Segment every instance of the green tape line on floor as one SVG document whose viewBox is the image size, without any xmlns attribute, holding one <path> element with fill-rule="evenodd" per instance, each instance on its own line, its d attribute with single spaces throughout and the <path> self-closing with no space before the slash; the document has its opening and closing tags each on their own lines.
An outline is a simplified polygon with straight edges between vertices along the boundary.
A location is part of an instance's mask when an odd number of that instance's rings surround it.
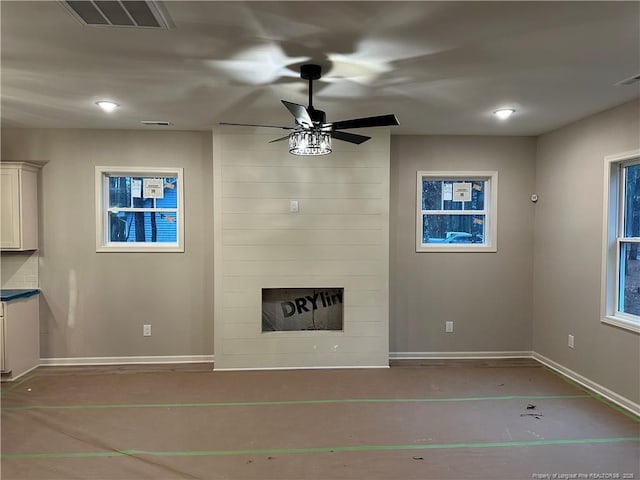
<svg viewBox="0 0 640 480">
<path fill-rule="evenodd" d="M 524 447 L 568 445 L 597 444 L 609 444 L 625 442 L 640 442 L 640 437 L 616 437 L 612 438 L 597 438 L 575 439 L 523 441 L 471 443 L 427 444 L 393 445 L 372 445 L 278 449 L 224 450 L 198 451 L 156 451 L 134 450 L 119 450 L 100 452 L 4 454 L 0 457 L 5 460 L 34 459 L 81 458 L 140 456 L 174 457 L 189 456 L 225 456 L 248 455 L 274 455 L 320 453 L 357 452 L 414 450 L 437 450 L 442 449 Z"/>
<path fill-rule="evenodd" d="M 421 398 L 395 399 L 391 398 L 375 399 L 340 399 L 273 401 L 229 402 L 181 403 L 157 403 L 135 404 L 91 404 L 69 405 L 30 405 L 1 407 L 3 411 L 31 410 L 44 409 L 100 409 L 123 408 L 182 408 L 205 407 L 237 407 L 260 406 L 336 404 L 361 403 L 431 403 L 454 402 L 482 401 L 515 400 L 571 399 L 591 398 L 587 393 L 577 395 L 519 395 L 471 397 L 437 398 Z"/>
</svg>

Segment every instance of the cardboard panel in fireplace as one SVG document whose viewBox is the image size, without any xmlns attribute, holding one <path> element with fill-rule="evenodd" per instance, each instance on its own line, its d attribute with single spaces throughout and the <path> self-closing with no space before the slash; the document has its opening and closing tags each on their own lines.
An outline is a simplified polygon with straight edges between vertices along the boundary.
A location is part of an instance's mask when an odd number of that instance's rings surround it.
<svg viewBox="0 0 640 480">
<path fill-rule="evenodd" d="M 262 332 L 318 330 L 343 330 L 343 306 L 344 288 L 264 288 L 262 292 Z"/>
</svg>

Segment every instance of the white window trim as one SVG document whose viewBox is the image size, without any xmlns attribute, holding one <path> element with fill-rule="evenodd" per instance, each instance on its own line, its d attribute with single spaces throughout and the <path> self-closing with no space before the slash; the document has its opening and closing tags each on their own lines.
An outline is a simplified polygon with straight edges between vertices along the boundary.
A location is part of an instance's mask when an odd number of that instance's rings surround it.
<svg viewBox="0 0 640 480">
<path fill-rule="evenodd" d="M 615 167 L 640 157 L 640 149 L 605 156 L 604 161 L 603 222 L 602 263 L 601 294 L 601 322 L 640 334 L 640 323 L 635 316 L 617 312 L 619 279 L 617 274 L 619 267 L 619 255 L 620 243 L 618 235 L 618 227 L 620 223 L 622 214 L 619 210 L 620 200 L 623 193 L 620 187 L 620 169 Z"/>
<path fill-rule="evenodd" d="M 497 252 L 497 223 L 498 213 L 497 209 L 498 171 L 417 171 L 416 198 L 416 252 Z M 422 181 L 424 177 L 447 180 L 461 178 L 471 180 L 481 180 L 489 182 L 489 195 L 485 195 L 485 210 L 486 214 L 485 233 L 485 245 L 480 246 L 473 244 L 422 244 Z"/>
<path fill-rule="evenodd" d="M 95 204 L 96 226 L 96 252 L 184 252 L 184 197 L 183 168 L 148 167 L 95 166 Z M 108 231 L 106 210 L 105 206 L 108 205 L 108 188 L 105 188 L 105 174 L 128 176 L 138 175 L 143 177 L 162 176 L 175 176 L 178 190 L 177 197 L 178 202 L 177 211 L 177 244 L 158 243 L 160 244 L 127 242 L 109 242 L 107 237 Z"/>
</svg>

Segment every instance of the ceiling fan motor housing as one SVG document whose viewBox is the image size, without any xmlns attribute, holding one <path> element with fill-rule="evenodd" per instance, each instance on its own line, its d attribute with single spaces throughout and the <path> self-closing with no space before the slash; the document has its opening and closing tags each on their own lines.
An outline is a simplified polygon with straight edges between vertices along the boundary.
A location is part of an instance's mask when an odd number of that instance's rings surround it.
<svg viewBox="0 0 640 480">
<path fill-rule="evenodd" d="M 314 124 L 321 127 L 322 125 L 326 123 L 326 114 L 323 110 L 318 110 L 312 107 L 308 107 L 307 110 Z"/>
<path fill-rule="evenodd" d="M 300 71 L 301 78 L 307 80 L 317 80 L 321 78 L 322 71 L 321 66 L 314 64 L 306 64 L 301 66 Z"/>
</svg>

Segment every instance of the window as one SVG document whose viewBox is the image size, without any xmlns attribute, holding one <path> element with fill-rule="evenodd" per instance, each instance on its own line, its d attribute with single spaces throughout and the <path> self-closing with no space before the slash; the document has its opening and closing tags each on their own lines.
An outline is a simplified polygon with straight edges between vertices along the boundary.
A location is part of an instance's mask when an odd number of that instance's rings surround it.
<svg viewBox="0 0 640 480">
<path fill-rule="evenodd" d="M 417 201 L 416 252 L 496 252 L 497 217 L 496 213 L 497 201 L 497 172 L 435 172 L 417 171 Z"/>
<path fill-rule="evenodd" d="M 640 333 L 640 150 L 605 157 L 604 236 L 603 240 L 602 321 Z"/>
<path fill-rule="evenodd" d="M 113 251 L 134 252 L 183 252 L 183 173 L 182 168 L 166 168 L 96 167 L 96 251 L 101 252 Z"/>
</svg>

